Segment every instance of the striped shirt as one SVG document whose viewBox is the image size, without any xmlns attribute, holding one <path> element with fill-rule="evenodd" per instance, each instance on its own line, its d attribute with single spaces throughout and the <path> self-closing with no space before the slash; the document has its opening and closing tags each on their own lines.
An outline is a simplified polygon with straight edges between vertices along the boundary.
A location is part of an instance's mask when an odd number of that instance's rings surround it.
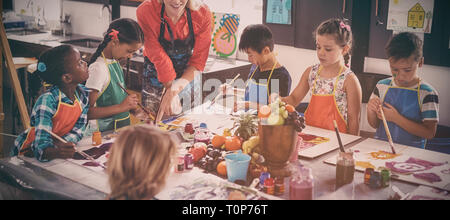
<svg viewBox="0 0 450 220">
<path fill-rule="evenodd" d="M 36 128 L 36 132 L 35 139 L 31 145 L 31 148 L 36 158 L 43 162 L 48 161 L 42 158 L 45 149 L 53 146 L 53 138 L 46 132 L 42 132 L 42 129 L 52 130 L 53 121 L 52 120 L 57 110 L 59 103 L 59 94 L 61 94 L 61 102 L 72 105 L 75 103 L 69 99 L 57 86 L 53 86 L 45 93 L 38 98 L 33 108 L 30 120 L 30 126 Z M 76 95 L 82 108 L 82 113 L 75 125 L 70 132 L 63 136 L 62 138 L 69 142 L 76 143 L 82 139 L 84 131 L 88 122 L 87 115 L 89 108 L 89 93 L 86 87 L 80 84 L 77 88 Z M 18 136 L 14 143 L 15 146 L 12 152 L 12 156 L 18 155 L 20 148 L 28 135 L 29 129 Z"/>
<path fill-rule="evenodd" d="M 436 90 L 429 84 L 421 80 L 420 85 L 420 91 L 419 98 L 421 109 L 421 113 L 422 121 L 439 121 L 439 103 L 438 94 Z M 380 80 L 377 84 L 375 89 L 371 96 L 371 98 L 377 97 L 383 99 L 391 84 L 391 82 L 393 87 L 397 87 L 392 77 L 386 79 Z M 408 88 L 418 90 L 417 85 L 413 86 Z"/>
</svg>

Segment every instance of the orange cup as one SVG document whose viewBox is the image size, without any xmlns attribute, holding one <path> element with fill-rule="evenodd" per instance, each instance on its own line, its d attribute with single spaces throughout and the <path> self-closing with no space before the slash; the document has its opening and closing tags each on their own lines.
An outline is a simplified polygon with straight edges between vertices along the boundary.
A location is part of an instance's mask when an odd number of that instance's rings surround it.
<svg viewBox="0 0 450 220">
<path fill-rule="evenodd" d="M 100 131 L 97 131 L 93 132 L 92 140 L 92 144 L 96 146 L 96 145 L 100 145 L 102 142 L 101 132 Z"/>
</svg>

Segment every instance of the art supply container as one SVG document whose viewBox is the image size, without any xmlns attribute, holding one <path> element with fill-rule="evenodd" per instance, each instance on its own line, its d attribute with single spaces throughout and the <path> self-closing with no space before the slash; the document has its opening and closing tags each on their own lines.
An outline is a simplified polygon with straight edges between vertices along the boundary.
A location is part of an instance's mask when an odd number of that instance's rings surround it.
<svg viewBox="0 0 450 220">
<path fill-rule="evenodd" d="M 275 180 L 272 178 L 267 178 L 264 182 L 263 188 L 265 193 L 269 194 L 270 195 L 274 195 L 275 191 Z"/>
<path fill-rule="evenodd" d="M 336 189 L 342 186 L 353 182 L 355 167 L 355 162 L 352 150 L 347 152 L 339 152 L 338 159 L 337 157 L 336 176 Z"/>
<path fill-rule="evenodd" d="M 369 185 L 371 175 L 373 174 L 374 170 L 373 168 L 366 168 L 364 175 L 364 183 L 368 185 Z"/>
<path fill-rule="evenodd" d="M 101 132 L 99 131 L 95 131 L 94 133 L 93 131 L 92 138 L 92 144 L 95 146 L 102 144 L 102 139 Z"/>
<path fill-rule="evenodd" d="M 175 172 L 178 173 L 182 173 L 184 170 L 184 165 L 185 167 L 184 163 L 185 159 L 184 156 L 178 156 L 177 159 L 175 166 Z"/>
<path fill-rule="evenodd" d="M 186 170 L 190 170 L 193 169 L 194 166 L 193 155 L 189 153 L 188 153 L 186 154 L 185 154 L 184 158 L 184 162 L 185 168 Z"/>
<path fill-rule="evenodd" d="M 264 183 L 266 179 L 270 178 L 270 173 L 268 172 L 262 172 L 259 178 L 261 186 L 263 186 Z"/>
<path fill-rule="evenodd" d="M 247 173 L 249 165 L 251 158 L 249 155 L 241 153 L 243 152 L 241 151 L 237 151 L 236 153 L 232 153 L 225 156 L 226 165 L 227 171 L 228 181 L 233 182 L 237 180 L 241 180 L 246 181 L 247 179 Z"/>
<path fill-rule="evenodd" d="M 289 199 L 292 200 L 312 200 L 314 197 L 314 180 L 311 168 L 305 167 L 298 167 L 291 177 L 289 183 Z"/>
<path fill-rule="evenodd" d="M 284 177 L 279 177 L 275 178 L 275 195 L 280 196 L 282 196 L 284 194 L 285 190 Z"/>
<path fill-rule="evenodd" d="M 184 131 L 185 133 L 194 134 L 194 130 L 193 125 L 192 123 L 187 123 L 185 126 Z"/>
<path fill-rule="evenodd" d="M 381 181 L 382 179 L 381 183 L 382 187 L 388 187 L 390 184 L 390 171 L 385 169 L 384 168 L 381 172 Z"/>
</svg>

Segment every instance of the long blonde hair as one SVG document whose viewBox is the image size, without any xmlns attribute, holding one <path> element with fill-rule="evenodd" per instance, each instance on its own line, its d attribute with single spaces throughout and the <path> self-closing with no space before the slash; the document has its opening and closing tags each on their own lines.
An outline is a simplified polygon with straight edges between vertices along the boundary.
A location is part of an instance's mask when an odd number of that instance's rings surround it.
<svg viewBox="0 0 450 220">
<path fill-rule="evenodd" d="M 138 125 L 122 131 L 112 146 L 109 158 L 107 171 L 111 188 L 110 199 L 129 199 L 133 200 L 150 199 L 160 191 L 165 184 L 171 165 L 171 159 L 175 156 L 177 143 L 170 133 L 162 131 L 155 127 L 148 125 Z"/>
<path fill-rule="evenodd" d="M 194 11 L 198 10 L 201 6 L 203 4 L 202 1 L 198 0 L 188 0 L 187 5 L 186 4 L 187 8 L 188 8 Z M 163 0 L 158 0 L 159 3 L 163 3 Z"/>
</svg>

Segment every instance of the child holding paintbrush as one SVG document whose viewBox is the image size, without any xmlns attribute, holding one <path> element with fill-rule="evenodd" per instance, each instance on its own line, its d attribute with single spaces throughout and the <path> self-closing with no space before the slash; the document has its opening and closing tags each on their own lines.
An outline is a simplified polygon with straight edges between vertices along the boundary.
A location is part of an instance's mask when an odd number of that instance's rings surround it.
<svg viewBox="0 0 450 220">
<path fill-rule="evenodd" d="M 239 47 L 240 50 L 246 52 L 249 60 L 253 65 L 250 70 L 245 90 L 234 88 L 231 93 L 240 93 L 245 95 L 245 100 L 236 102 L 234 108 L 235 111 L 246 108 L 258 109 L 258 105 L 267 105 L 269 102 L 269 96 L 272 94 L 277 94 L 281 96 L 289 96 L 291 85 L 291 77 L 287 69 L 279 63 L 274 52 L 274 42 L 272 32 L 267 26 L 260 24 L 256 25 L 250 25 L 244 29 L 240 40 Z M 227 93 L 227 90 L 231 90 L 230 84 L 223 84 L 220 93 Z"/>
<path fill-rule="evenodd" d="M 109 26 L 104 38 L 89 62 L 89 72 L 90 76 L 85 86 L 92 90 L 90 97 L 90 103 L 91 107 L 88 115 L 89 119 L 97 119 L 97 126 L 99 131 L 116 130 L 131 124 L 130 117 L 130 111 L 142 111 L 138 108 L 138 97 L 134 94 L 127 94 L 127 91 L 123 89 L 125 83 L 122 68 L 117 60 L 124 58 L 130 58 L 135 51 L 142 47 L 144 39 L 143 32 L 137 22 L 131 19 L 126 18 L 122 18 L 113 21 Z"/>
<path fill-rule="evenodd" d="M 75 143 L 81 140 L 84 131 L 87 124 L 87 115 L 89 108 L 89 95 L 88 91 L 81 83 L 87 80 L 89 76 L 86 63 L 80 57 L 79 51 L 68 45 L 62 45 L 44 52 L 40 57 L 37 66 L 37 71 L 32 74 L 33 80 L 31 81 L 38 83 L 38 87 L 42 85 L 40 79 L 53 85 L 52 87 L 38 98 L 33 108 L 30 122 L 31 128 L 22 133 L 15 141 L 15 147 L 11 155 L 34 155 L 38 160 L 43 162 L 58 158 L 72 158 L 75 152 Z M 63 141 L 52 138 L 51 134 L 46 131 L 51 131 L 61 137 Z"/>
<path fill-rule="evenodd" d="M 383 112 L 387 122 L 387 126 L 392 136 L 393 142 L 425 149 L 426 139 L 434 138 L 439 120 L 439 108 L 438 93 L 432 86 L 420 79 L 418 75 L 418 69 L 423 66 L 424 59 L 422 55 L 422 42 L 415 34 L 404 32 L 394 36 L 387 45 L 386 50 L 391 70 L 393 77 L 378 82 L 369 102 L 367 110 L 367 116 L 369 124 L 377 130 L 375 137 L 383 140 L 387 140 L 389 132 L 386 132 L 385 127 L 382 122 L 383 118 Z"/>
</svg>

